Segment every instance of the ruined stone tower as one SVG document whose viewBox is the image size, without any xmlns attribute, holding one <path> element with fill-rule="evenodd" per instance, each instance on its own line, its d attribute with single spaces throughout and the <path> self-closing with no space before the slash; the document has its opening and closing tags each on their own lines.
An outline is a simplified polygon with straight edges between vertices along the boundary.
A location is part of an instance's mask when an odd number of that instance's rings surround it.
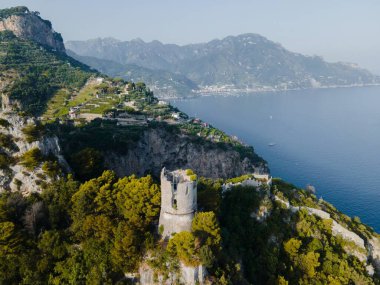
<svg viewBox="0 0 380 285">
<path fill-rule="evenodd" d="M 163 168 L 161 174 L 161 209 L 159 223 L 163 238 L 169 238 L 173 233 L 177 233 L 183 231 L 191 231 L 191 226 L 192 220 L 197 209 L 197 187 L 196 176 L 189 173 L 191 171 L 179 170 L 170 172 Z"/>
</svg>

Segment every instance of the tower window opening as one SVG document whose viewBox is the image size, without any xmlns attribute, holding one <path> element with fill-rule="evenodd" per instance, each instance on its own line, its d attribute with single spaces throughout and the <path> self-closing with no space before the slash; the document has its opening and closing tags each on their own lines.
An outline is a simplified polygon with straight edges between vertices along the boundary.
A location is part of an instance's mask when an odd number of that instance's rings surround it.
<svg viewBox="0 0 380 285">
<path fill-rule="evenodd" d="M 175 199 L 173 199 L 172 207 L 175 209 L 177 209 L 177 200 Z"/>
</svg>

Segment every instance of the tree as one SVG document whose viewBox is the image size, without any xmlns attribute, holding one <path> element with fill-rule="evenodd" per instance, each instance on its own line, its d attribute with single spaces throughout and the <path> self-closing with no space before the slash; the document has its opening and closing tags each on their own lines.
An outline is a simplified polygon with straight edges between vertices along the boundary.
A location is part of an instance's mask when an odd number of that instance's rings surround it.
<svg viewBox="0 0 380 285">
<path fill-rule="evenodd" d="M 276 284 L 279 285 L 287 285 L 289 284 L 283 276 L 278 276 L 277 281 L 276 279 Z"/>
<path fill-rule="evenodd" d="M 43 157 L 42 153 L 39 148 L 34 148 L 24 153 L 21 158 L 21 165 L 22 165 L 27 168 L 27 169 L 32 170 L 41 164 Z"/>
<path fill-rule="evenodd" d="M 192 222 L 192 231 L 195 236 L 199 237 L 202 243 L 215 249 L 219 249 L 221 241 L 220 228 L 216 216 L 213 212 L 197 212 Z"/>
<path fill-rule="evenodd" d="M 63 238 L 60 232 L 54 230 L 52 231 L 45 231 L 41 236 L 38 242 L 37 246 L 40 252 L 40 257 L 37 263 L 37 267 L 39 272 L 46 275 L 53 271 L 54 265 L 59 261 L 63 260 L 67 254 L 66 245 L 63 241 Z"/>
<path fill-rule="evenodd" d="M 94 200 L 97 206 L 96 208 L 96 212 L 103 213 L 111 217 L 115 216 L 116 212 L 115 210 L 116 206 L 115 203 L 117 190 L 114 186 L 117 181 L 116 174 L 111 171 L 105 171 L 97 180 L 99 184 L 99 187 L 96 198 Z"/>
<path fill-rule="evenodd" d="M 288 254 L 291 259 L 293 259 L 298 255 L 298 251 L 302 244 L 303 243 L 299 240 L 295 238 L 291 238 L 286 242 L 284 244 L 284 249 L 287 254 Z"/>
<path fill-rule="evenodd" d="M 90 238 L 94 238 L 100 241 L 108 243 L 112 242 L 114 228 L 111 220 L 107 216 L 103 215 L 89 215 L 85 217 L 81 228 L 74 234 L 79 237 L 82 241 Z"/>
<path fill-rule="evenodd" d="M 141 246 L 142 244 L 141 239 L 137 233 L 137 232 L 130 228 L 128 224 L 124 222 L 118 224 L 115 234 L 115 239 L 111 251 L 112 261 L 116 267 L 125 272 L 135 271 L 139 261 L 142 257 L 142 253 Z"/>
<path fill-rule="evenodd" d="M 196 266 L 200 264 L 200 260 L 197 256 L 196 251 L 195 238 L 193 234 L 187 231 L 183 231 L 174 235 L 169 241 L 167 248 L 168 252 L 173 256 L 177 257 L 181 261 L 187 266 Z"/>
<path fill-rule="evenodd" d="M 1 222 L 0 225 L 0 256 L 3 256 L 8 254 L 12 254 L 16 253 L 17 250 L 20 242 L 20 238 L 19 238 L 15 228 L 15 225 L 11 222 Z"/>
<path fill-rule="evenodd" d="M 42 192 L 41 196 L 48 211 L 49 222 L 50 226 L 54 229 L 63 229 L 69 226 L 71 221 L 70 216 L 70 212 L 72 208 L 72 203 L 71 199 L 74 193 L 78 190 L 79 186 L 78 182 L 74 181 L 72 175 L 69 175 L 66 179 L 62 178 L 48 185 L 48 187 Z"/>
<path fill-rule="evenodd" d="M 57 263 L 54 269 L 54 276 L 53 273 L 50 279 L 49 283 L 56 285 L 65 284 L 86 284 L 86 278 L 88 271 L 84 261 L 83 252 L 76 247 L 71 247 L 70 250 L 69 257 L 62 261 Z"/>
<path fill-rule="evenodd" d="M 309 253 L 299 255 L 297 258 L 297 265 L 305 275 L 309 278 L 313 278 L 316 273 L 316 269 L 320 264 L 318 260 L 320 255 L 318 254 L 320 253 L 311 252 L 307 252 Z"/>
<path fill-rule="evenodd" d="M 84 180 L 90 179 L 99 175 L 100 175 L 103 168 L 103 157 L 101 153 L 97 150 L 92 148 L 85 148 L 71 156 L 71 164 L 73 168 L 79 179 Z"/>
<path fill-rule="evenodd" d="M 120 214 L 124 217 L 131 226 L 141 229 L 145 228 L 157 218 L 160 210 L 160 194 L 159 187 L 153 183 L 153 180 L 151 176 L 142 177 L 138 179 L 134 176 L 130 176 L 119 180 L 115 185 L 117 191 L 116 200 L 116 204 Z"/>
</svg>

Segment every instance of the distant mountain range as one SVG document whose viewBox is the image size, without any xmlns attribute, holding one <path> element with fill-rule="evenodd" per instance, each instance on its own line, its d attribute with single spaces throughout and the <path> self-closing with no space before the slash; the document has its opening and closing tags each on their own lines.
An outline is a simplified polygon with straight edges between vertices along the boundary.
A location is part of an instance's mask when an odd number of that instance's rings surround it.
<svg viewBox="0 0 380 285">
<path fill-rule="evenodd" d="M 119 41 L 112 38 L 97 39 L 85 41 L 70 41 L 65 44 L 71 56 L 111 76 L 118 76 L 128 79 L 145 81 L 160 97 L 184 97 L 193 95 L 197 93 L 257 91 L 299 89 L 344 86 L 356 86 L 376 84 L 380 84 L 380 77 L 376 76 L 354 64 L 342 63 L 329 63 L 317 56 L 306 56 L 288 51 L 282 46 L 256 34 L 245 34 L 237 36 L 230 36 L 220 40 L 214 40 L 207 43 L 184 45 L 164 44 L 159 41 L 145 42 L 139 39 L 130 41 Z"/>
</svg>

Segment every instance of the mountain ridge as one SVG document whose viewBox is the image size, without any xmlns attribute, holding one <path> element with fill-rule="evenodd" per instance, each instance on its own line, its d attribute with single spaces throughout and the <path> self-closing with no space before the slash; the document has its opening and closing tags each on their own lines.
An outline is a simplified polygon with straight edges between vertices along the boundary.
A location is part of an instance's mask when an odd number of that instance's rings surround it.
<svg viewBox="0 0 380 285">
<path fill-rule="evenodd" d="M 125 70 L 115 74 L 111 70 L 103 69 L 107 74 L 121 76 L 127 79 L 128 63 L 153 70 L 162 70 L 183 76 L 196 84 L 197 88 L 182 88 L 185 92 L 172 87 L 179 97 L 184 97 L 203 93 L 222 92 L 226 93 L 231 92 L 269 91 L 331 87 L 358 86 L 380 84 L 380 77 L 373 74 L 355 64 L 339 62 L 331 63 L 324 61 L 322 57 L 316 56 L 307 56 L 287 50 L 281 44 L 273 42 L 259 34 L 247 33 L 236 36 L 229 36 L 222 39 L 217 39 L 204 43 L 182 45 L 170 44 L 165 44 L 158 41 L 145 42 L 140 39 L 128 41 L 110 40 L 106 38 L 101 38 L 84 41 L 66 41 L 67 48 L 77 54 L 78 61 L 82 55 L 100 59 L 105 59 L 123 65 Z M 148 70 L 142 77 L 146 81 L 151 81 L 152 75 Z M 153 90 L 160 92 L 160 86 Z M 186 86 L 186 82 L 178 85 Z M 96 63 L 92 67 L 97 68 Z"/>
</svg>

